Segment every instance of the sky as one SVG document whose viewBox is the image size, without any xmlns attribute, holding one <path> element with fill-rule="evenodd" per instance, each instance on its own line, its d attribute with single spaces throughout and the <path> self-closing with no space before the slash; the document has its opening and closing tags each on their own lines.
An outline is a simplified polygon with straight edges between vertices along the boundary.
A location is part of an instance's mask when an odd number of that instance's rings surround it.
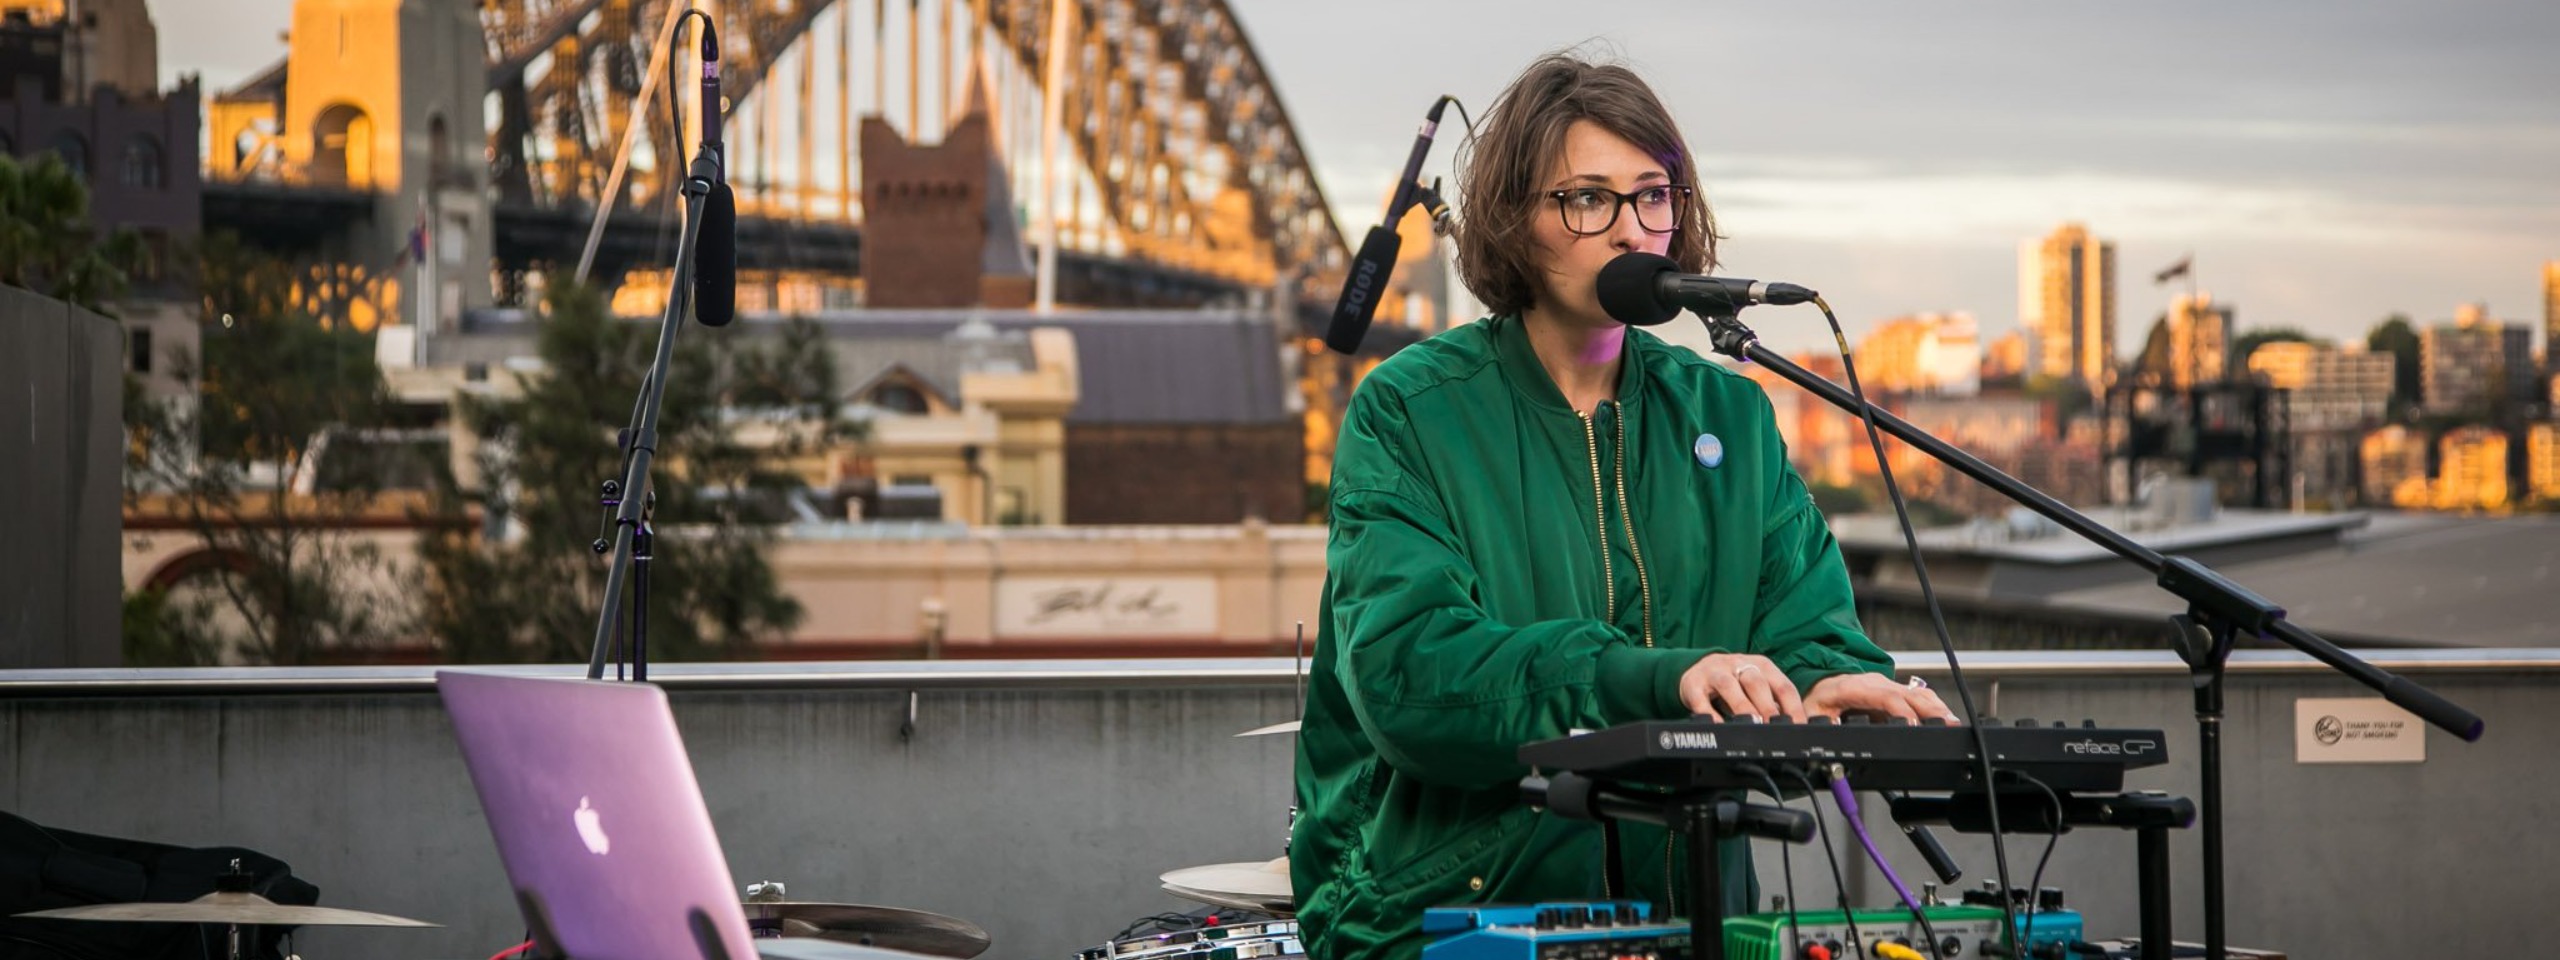
<svg viewBox="0 0 2560 960">
<path fill-rule="evenodd" d="M 1537 54 L 1569 46 L 1632 65 L 1660 91 L 1701 160 L 1703 182 L 1725 236 L 1723 274 L 1805 283 L 1822 291 L 1854 335 L 1884 318 L 1919 311 L 1970 311 L 1990 338 L 2016 326 L 2019 243 L 2075 219 L 2118 245 L 2119 353 L 2130 353 L 2182 284 L 2154 286 L 2152 272 L 2191 253 L 2199 286 L 2235 307 L 2240 327 L 2294 326 L 2320 336 L 2354 338 L 2394 311 L 2426 323 L 2450 318 L 2459 304 L 2484 300 L 2496 317 L 2541 326 L 2540 264 L 2560 257 L 2560 2 L 2288 0 L 2124 4 L 1990 0 L 1950 6 L 1855 0 L 1798 3 L 1294 0 L 1229 0 L 1277 87 L 1346 237 L 1372 226 L 1424 110 L 1443 92 L 1478 112 Z M 292 0 L 149 0 L 163 40 L 163 73 L 200 72 L 218 90 L 280 57 Z M 1814 347 L 1819 316 L 1760 312 L 1749 318 L 1775 346 Z M 1460 123 L 1448 122 L 1425 172 L 1450 177 Z"/>
</svg>

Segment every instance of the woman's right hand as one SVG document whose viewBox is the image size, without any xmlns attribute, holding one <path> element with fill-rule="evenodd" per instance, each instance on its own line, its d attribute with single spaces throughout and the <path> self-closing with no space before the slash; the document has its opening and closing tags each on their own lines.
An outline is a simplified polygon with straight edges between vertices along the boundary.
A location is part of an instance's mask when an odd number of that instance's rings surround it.
<svg viewBox="0 0 2560 960">
<path fill-rule="evenodd" d="M 1720 721 L 1728 719 L 1762 722 L 1781 714 L 1801 723 L 1806 717 L 1802 700 L 1792 681 L 1767 657 L 1750 654 L 1716 653 L 1702 658 L 1681 675 L 1679 689 L 1684 704 L 1693 714 Z"/>
</svg>

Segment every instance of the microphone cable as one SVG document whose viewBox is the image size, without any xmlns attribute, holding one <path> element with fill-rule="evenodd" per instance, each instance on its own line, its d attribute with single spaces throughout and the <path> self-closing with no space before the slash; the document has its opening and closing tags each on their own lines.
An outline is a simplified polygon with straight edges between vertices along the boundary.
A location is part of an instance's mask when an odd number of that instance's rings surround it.
<svg viewBox="0 0 2560 960">
<path fill-rule="evenodd" d="M 1945 657 L 1973 741 L 1988 816 L 1996 870 L 2001 889 L 1999 897 L 2003 919 L 2002 940 L 2007 943 L 2008 956 L 2018 956 L 2018 929 L 2009 868 L 2001 830 L 1994 770 L 1986 738 L 1940 606 L 1906 504 L 1892 472 L 1875 417 L 1876 408 L 1864 394 L 1856 373 L 1853 355 L 1837 317 L 1823 298 L 1817 295 L 1811 300 L 1822 312 L 1834 337 L 1842 360 L 1848 388 L 1857 401 L 1888 498 L 1892 503 L 1937 640 Z"/>
</svg>

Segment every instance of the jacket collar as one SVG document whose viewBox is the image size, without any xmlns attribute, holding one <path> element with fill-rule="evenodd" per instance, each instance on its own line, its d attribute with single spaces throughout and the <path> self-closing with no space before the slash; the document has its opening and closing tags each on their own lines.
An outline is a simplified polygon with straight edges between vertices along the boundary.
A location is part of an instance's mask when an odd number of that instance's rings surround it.
<svg viewBox="0 0 2560 960">
<path fill-rule="evenodd" d="M 1495 342 L 1498 361 L 1515 393 L 1536 407 L 1567 416 L 1577 416 L 1536 355 L 1526 336 L 1524 318 L 1517 314 L 1493 316 L 1488 322 Z M 1645 353 L 1652 348 L 1651 337 L 1641 330 L 1629 328 L 1623 343 L 1619 390 L 1615 403 L 1624 410 L 1630 411 L 1640 403 Z"/>
</svg>

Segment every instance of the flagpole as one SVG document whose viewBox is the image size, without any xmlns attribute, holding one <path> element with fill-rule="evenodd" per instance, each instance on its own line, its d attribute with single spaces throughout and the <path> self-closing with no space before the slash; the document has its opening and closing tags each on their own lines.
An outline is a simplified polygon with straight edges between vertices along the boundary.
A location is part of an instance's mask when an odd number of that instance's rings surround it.
<svg viewBox="0 0 2560 960">
<path fill-rule="evenodd" d="M 426 344 L 434 314 L 433 304 L 435 281 L 434 259 L 432 255 L 430 205 L 434 185 L 430 182 L 419 198 L 419 218 L 412 250 L 419 258 L 419 288 L 417 300 L 418 312 L 412 338 L 411 366 L 425 367 Z"/>
</svg>

